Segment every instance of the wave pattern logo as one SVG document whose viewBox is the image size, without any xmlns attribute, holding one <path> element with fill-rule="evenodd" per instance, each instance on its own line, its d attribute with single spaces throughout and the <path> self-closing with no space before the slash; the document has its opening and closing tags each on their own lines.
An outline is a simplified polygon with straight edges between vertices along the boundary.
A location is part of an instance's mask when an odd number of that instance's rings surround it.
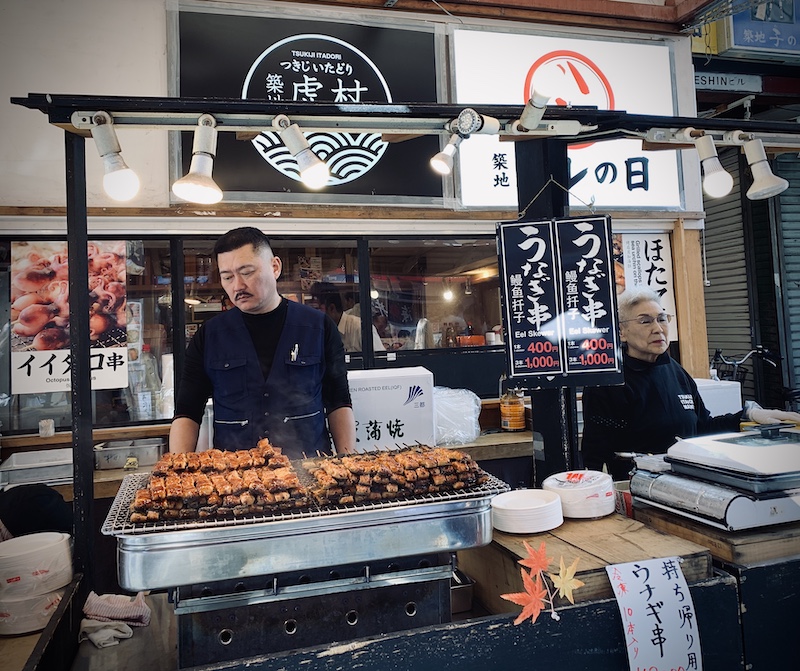
<svg viewBox="0 0 800 671">
<path fill-rule="evenodd" d="M 287 103 L 330 103 L 344 106 L 361 103 L 383 104 L 392 102 L 392 96 L 385 78 L 377 66 L 365 53 L 346 41 L 325 34 L 299 34 L 277 41 L 264 50 L 252 64 L 245 78 L 242 89 L 242 99 Z M 369 171 L 381 160 L 388 146 L 377 133 L 313 132 L 303 133 L 315 154 L 327 164 L 330 174 L 327 186 L 339 185 L 354 181 Z M 275 132 L 264 131 L 251 142 L 266 162 L 287 177 L 299 183 L 300 177 L 297 162 Z"/>
<path fill-rule="evenodd" d="M 423 395 L 423 389 L 418 385 L 413 385 L 409 387 L 408 395 L 407 399 L 403 405 L 407 405 L 412 402 L 416 399 Z"/>
<path fill-rule="evenodd" d="M 380 134 L 366 133 L 333 133 L 313 132 L 306 134 L 306 138 L 315 154 L 327 164 L 330 174 L 328 185 L 344 184 L 356 179 L 371 169 L 383 156 L 388 146 L 381 138 Z M 281 141 L 277 133 L 264 131 L 251 141 L 264 159 L 277 170 L 296 181 L 300 181 L 299 169 L 296 160 Z"/>
</svg>

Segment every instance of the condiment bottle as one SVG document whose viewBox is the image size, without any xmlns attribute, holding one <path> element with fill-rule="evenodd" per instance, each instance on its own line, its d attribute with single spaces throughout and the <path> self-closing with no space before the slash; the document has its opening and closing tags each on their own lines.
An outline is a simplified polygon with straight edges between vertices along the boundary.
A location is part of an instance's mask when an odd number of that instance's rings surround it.
<svg viewBox="0 0 800 671">
<path fill-rule="evenodd" d="M 500 426 L 501 430 L 506 431 L 523 431 L 526 427 L 524 400 L 522 390 L 509 390 L 500 398 L 500 413 L 501 417 Z"/>
</svg>

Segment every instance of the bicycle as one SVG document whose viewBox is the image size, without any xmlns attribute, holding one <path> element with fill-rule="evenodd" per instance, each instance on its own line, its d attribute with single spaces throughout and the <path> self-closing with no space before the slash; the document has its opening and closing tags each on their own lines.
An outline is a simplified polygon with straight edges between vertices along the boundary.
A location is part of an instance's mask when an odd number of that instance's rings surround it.
<svg viewBox="0 0 800 671">
<path fill-rule="evenodd" d="M 719 380 L 734 380 L 743 384 L 749 369 L 740 367 L 754 355 L 759 357 L 776 369 L 781 359 L 779 355 L 760 345 L 752 349 L 739 360 L 731 359 L 724 357 L 721 349 L 716 349 L 711 361 L 711 368 L 716 368 Z M 800 389 L 796 388 L 782 387 L 782 398 L 785 410 L 800 411 Z"/>
<path fill-rule="evenodd" d="M 755 355 L 777 369 L 781 357 L 761 345 L 757 345 L 738 360 L 726 358 L 722 353 L 722 349 L 716 349 L 711 361 L 711 368 L 717 370 L 717 374 L 720 380 L 727 380 L 738 381 L 743 385 L 748 372 L 748 368 L 741 368 L 742 365 Z"/>
</svg>

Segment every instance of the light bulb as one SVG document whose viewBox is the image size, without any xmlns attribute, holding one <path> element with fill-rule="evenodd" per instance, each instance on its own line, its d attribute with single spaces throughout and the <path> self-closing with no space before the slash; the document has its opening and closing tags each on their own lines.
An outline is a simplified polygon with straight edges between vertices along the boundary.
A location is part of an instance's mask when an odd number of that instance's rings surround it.
<svg viewBox="0 0 800 671">
<path fill-rule="evenodd" d="M 310 188 L 314 189 L 318 189 L 327 185 L 330 177 L 330 173 L 327 165 L 308 147 L 300 151 L 295 158 L 298 164 L 301 181 Z"/>
<path fill-rule="evenodd" d="M 744 150 L 753 175 L 753 183 L 746 193 L 747 198 L 751 200 L 760 200 L 772 197 L 781 193 L 787 189 L 789 185 L 788 181 L 773 174 L 767 159 L 762 140 L 756 138 L 745 143 Z"/>
<path fill-rule="evenodd" d="M 722 166 L 717 156 L 706 160 L 703 164 L 704 177 L 702 182 L 704 191 L 709 197 L 716 198 L 724 197 L 730 193 L 734 184 L 734 179 Z"/>
<path fill-rule="evenodd" d="M 448 143 L 442 151 L 433 156 L 430 160 L 430 164 L 433 170 L 442 175 L 449 175 L 452 171 L 454 161 L 453 157 L 459 145 L 464 138 L 460 135 L 454 132 L 451 136 Z"/>
<path fill-rule="evenodd" d="M 445 148 L 430 159 L 430 164 L 434 171 L 443 175 L 449 175 L 452 171 L 454 161 L 453 156 L 456 150 L 456 146 L 452 144 L 448 144 Z"/>
<path fill-rule="evenodd" d="M 103 187 L 108 196 L 115 200 L 123 202 L 133 199 L 137 194 L 140 188 L 140 181 L 136 173 L 126 165 L 120 154 L 110 154 L 103 158 L 104 168 Z"/>
<path fill-rule="evenodd" d="M 734 182 L 733 177 L 725 171 L 719 160 L 713 138 L 709 135 L 702 135 L 694 140 L 696 149 L 701 162 L 703 173 L 703 189 L 709 197 L 718 198 L 725 196 L 732 190 Z"/>
<path fill-rule="evenodd" d="M 113 121 L 109 113 L 100 111 L 93 116 L 94 123 L 90 131 L 102 160 L 104 172 L 103 184 L 105 192 L 112 198 L 119 201 L 129 201 L 137 194 L 140 186 L 139 178 L 127 165 L 121 156 L 121 149 L 113 125 Z"/>
<path fill-rule="evenodd" d="M 213 157 L 203 153 L 193 154 L 191 161 L 190 169 L 186 176 L 176 181 L 172 186 L 172 190 L 175 195 L 184 200 L 200 204 L 215 204 L 222 200 L 223 192 L 211 177 L 213 166 Z"/>
</svg>

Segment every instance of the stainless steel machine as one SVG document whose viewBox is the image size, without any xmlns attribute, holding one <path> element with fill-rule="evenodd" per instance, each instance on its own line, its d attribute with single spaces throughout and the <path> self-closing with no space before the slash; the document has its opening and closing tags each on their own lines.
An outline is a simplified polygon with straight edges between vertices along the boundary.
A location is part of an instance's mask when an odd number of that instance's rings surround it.
<svg viewBox="0 0 800 671">
<path fill-rule="evenodd" d="M 652 468 L 652 456 L 645 460 L 637 460 L 637 469 L 631 478 L 630 491 L 634 499 L 725 530 L 735 531 L 800 520 L 800 431 L 782 426 L 770 426 L 747 432 L 713 435 L 679 440 L 668 450 L 661 467 Z"/>
</svg>

